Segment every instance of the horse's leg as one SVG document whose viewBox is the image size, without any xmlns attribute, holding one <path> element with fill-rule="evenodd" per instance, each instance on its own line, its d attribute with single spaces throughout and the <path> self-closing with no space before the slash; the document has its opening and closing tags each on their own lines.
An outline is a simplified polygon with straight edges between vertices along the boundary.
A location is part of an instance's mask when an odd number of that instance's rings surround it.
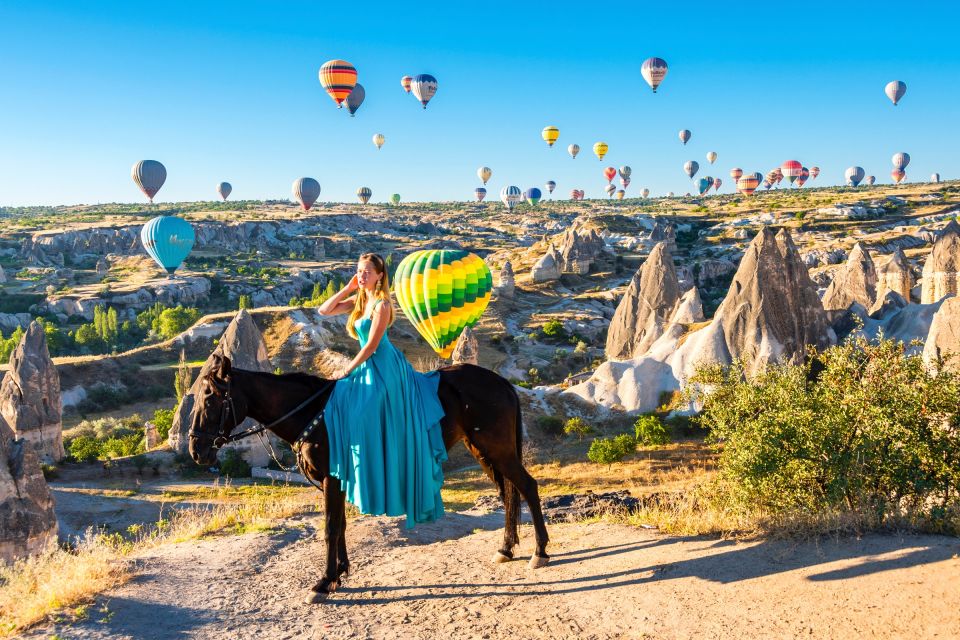
<svg viewBox="0 0 960 640">
<path fill-rule="evenodd" d="M 519 542 L 517 527 L 517 520 L 515 516 L 517 509 L 519 496 L 515 492 L 511 483 L 506 481 L 501 473 L 494 472 L 494 477 L 497 484 L 500 496 L 504 504 L 505 516 L 503 545 L 494 555 L 493 560 L 497 563 L 509 562 L 514 559 L 513 549 Z"/>
<path fill-rule="evenodd" d="M 306 603 L 313 604 L 325 601 L 329 595 L 339 586 L 338 571 L 338 559 L 339 541 L 342 529 L 341 516 L 343 509 L 344 494 L 341 490 L 339 480 L 332 476 L 327 476 L 323 482 L 324 494 L 325 542 L 326 546 L 326 565 L 323 578 L 313 586 Z"/>
<path fill-rule="evenodd" d="M 536 544 L 535 551 L 529 562 L 530 568 L 538 568 L 548 565 L 549 557 L 546 552 L 546 546 L 549 539 L 542 512 L 537 482 L 526 470 L 519 459 L 515 458 L 507 461 L 503 466 L 502 473 L 507 480 L 514 485 L 527 503 L 533 522 L 535 532 Z"/>
<path fill-rule="evenodd" d="M 340 503 L 340 521 L 341 525 L 338 543 L 338 567 L 337 571 L 338 581 L 343 576 L 349 574 L 350 570 L 350 565 L 348 557 L 345 535 L 346 529 L 345 502 L 345 494 Z"/>
</svg>

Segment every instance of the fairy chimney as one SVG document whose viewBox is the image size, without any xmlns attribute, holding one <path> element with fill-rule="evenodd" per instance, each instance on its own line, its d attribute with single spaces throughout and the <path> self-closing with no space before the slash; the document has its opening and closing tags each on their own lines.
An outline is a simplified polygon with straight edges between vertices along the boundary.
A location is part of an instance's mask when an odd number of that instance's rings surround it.
<svg viewBox="0 0 960 640">
<path fill-rule="evenodd" d="M 8 563 L 20 558 L 40 552 L 57 540 L 58 525 L 54 509 L 54 499 L 42 473 L 40 461 L 32 445 L 22 439 L 17 439 L 13 431 L 4 419 L 0 416 L 0 563 Z"/>
<path fill-rule="evenodd" d="M 101 257 L 97 262 L 95 267 L 97 276 L 101 277 L 106 276 L 109 272 L 110 268 L 110 264 L 105 257 Z"/>
<path fill-rule="evenodd" d="M 901 249 L 897 248 L 888 261 L 883 264 L 877 269 L 878 273 L 878 299 L 882 296 L 884 291 L 892 291 L 898 294 L 906 300 L 910 301 L 910 293 L 913 286 L 913 273 L 906 257 Z"/>
<path fill-rule="evenodd" d="M 537 261 L 534 265 L 531 272 L 532 278 L 534 283 L 542 283 L 560 279 L 560 259 L 553 245 L 551 244 L 546 254 Z"/>
<path fill-rule="evenodd" d="M 3 269 L 1 265 L 0 268 L 0 284 L 3 284 L 7 282 L 7 278 Z"/>
<path fill-rule="evenodd" d="M 608 331 L 606 346 L 606 357 L 612 360 L 622 360 L 641 355 L 660 337 L 675 311 L 681 296 L 679 284 L 671 253 L 662 241 L 657 244 L 633 277 L 615 312 Z"/>
<path fill-rule="evenodd" d="M 230 357 L 232 368 L 263 372 L 269 372 L 273 370 L 263 338 L 253 319 L 246 309 L 241 309 L 225 330 L 212 354 L 203 365 L 196 379 L 177 407 L 169 437 L 169 442 L 172 448 L 179 453 L 187 454 L 189 449 L 189 434 L 196 397 L 199 392 L 201 381 L 212 368 L 215 354 Z M 253 466 L 264 466 L 269 463 L 269 455 L 255 438 L 237 442 L 228 446 L 238 450 L 246 461 Z M 252 423 L 249 419 L 235 429 L 240 430 L 250 427 Z"/>
<path fill-rule="evenodd" d="M 837 310 L 846 310 L 854 303 L 858 303 L 869 309 L 877 299 L 877 284 L 878 278 L 875 266 L 868 252 L 861 243 L 857 242 L 851 251 L 847 261 L 837 273 L 825 293 L 822 301 L 824 309 L 828 311 Z"/>
<path fill-rule="evenodd" d="M 468 364 L 479 365 L 479 345 L 476 336 L 471 327 L 465 327 L 458 339 L 451 356 L 453 364 Z"/>
<path fill-rule="evenodd" d="M 511 262 L 508 259 L 501 268 L 499 275 L 499 285 L 497 288 L 497 293 L 498 297 L 509 299 L 513 298 L 515 294 L 515 276 Z"/>
<path fill-rule="evenodd" d="M 927 257 L 922 271 L 921 294 L 921 304 L 934 303 L 951 294 L 955 295 L 958 291 L 958 279 L 960 279 L 960 226 L 955 220 L 951 220 L 943 230 L 940 236 L 936 241 L 931 252 Z"/>
<path fill-rule="evenodd" d="M 59 463 L 65 456 L 62 439 L 61 394 L 59 376 L 50 356 L 43 327 L 38 322 L 32 321 L 11 356 L 9 371 L 0 385 L 0 414 L 19 439 L 23 439 L 33 447 L 41 461 L 48 463 Z"/>
</svg>

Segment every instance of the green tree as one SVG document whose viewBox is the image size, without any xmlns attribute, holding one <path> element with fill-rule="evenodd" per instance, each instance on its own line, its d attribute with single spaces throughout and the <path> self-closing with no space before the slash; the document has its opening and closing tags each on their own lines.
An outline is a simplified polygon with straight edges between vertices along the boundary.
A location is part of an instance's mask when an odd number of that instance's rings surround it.
<svg viewBox="0 0 960 640">
<path fill-rule="evenodd" d="M 164 309 L 160 314 L 155 323 L 155 331 L 162 339 L 167 340 L 172 338 L 186 330 L 196 322 L 200 316 L 200 312 L 195 308 L 189 308 L 178 305 L 177 307 Z"/>
<path fill-rule="evenodd" d="M 185 356 L 185 351 L 181 349 L 178 364 L 177 371 L 175 375 L 175 393 L 178 406 L 192 384 L 192 376 L 190 368 Z"/>
<path fill-rule="evenodd" d="M 568 435 L 576 435 L 579 441 L 582 441 L 583 437 L 594 432 L 593 428 L 581 417 L 574 417 L 567 420 L 563 427 L 563 432 Z"/>
<path fill-rule="evenodd" d="M 597 438 L 592 442 L 587 454 L 589 460 L 598 464 L 603 464 L 609 466 L 614 463 L 619 462 L 626 456 L 634 451 L 636 447 L 636 442 L 632 436 L 628 434 L 621 434 L 611 438 Z"/>
<path fill-rule="evenodd" d="M 249 309 L 253 307 L 252 300 L 251 296 L 247 294 L 243 294 L 239 296 L 238 307 L 240 309 Z"/>
<path fill-rule="evenodd" d="M 641 415 L 634 424 L 635 436 L 637 444 L 643 446 L 656 446 L 665 445 L 670 442 L 670 435 L 668 429 L 658 417 L 654 415 Z"/>
<path fill-rule="evenodd" d="M 172 426 L 175 413 L 173 409 L 156 409 L 153 416 L 152 422 L 156 428 L 159 441 L 166 441 Z"/>
</svg>

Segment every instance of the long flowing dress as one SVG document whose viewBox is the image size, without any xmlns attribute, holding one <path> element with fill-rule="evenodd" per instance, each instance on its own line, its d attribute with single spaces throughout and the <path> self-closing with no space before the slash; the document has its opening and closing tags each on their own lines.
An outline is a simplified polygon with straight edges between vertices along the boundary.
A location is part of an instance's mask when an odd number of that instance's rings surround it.
<svg viewBox="0 0 960 640">
<path fill-rule="evenodd" d="M 397 516 L 406 514 L 406 527 L 435 520 L 444 514 L 440 491 L 443 481 L 441 464 L 447 457 L 440 425 L 444 412 L 438 397 L 439 372 L 421 373 L 415 371 L 403 354 L 390 341 L 385 331 L 375 352 L 345 378 L 338 380 L 325 409 L 325 420 L 329 437 L 331 474 L 339 480 L 348 500 L 365 514 Z M 354 323 L 362 347 L 368 342 L 372 322 L 371 318 L 361 318 Z"/>
</svg>

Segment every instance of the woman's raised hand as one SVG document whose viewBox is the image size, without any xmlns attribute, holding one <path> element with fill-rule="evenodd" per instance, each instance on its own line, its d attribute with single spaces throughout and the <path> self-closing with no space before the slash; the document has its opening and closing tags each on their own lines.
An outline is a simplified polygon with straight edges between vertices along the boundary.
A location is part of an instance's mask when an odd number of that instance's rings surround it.
<svg viewBox="0 0 960 640">
<path fill-rule="evenodd" d="M 346 291 L 349 293 L 356 291 L 359 287 L 358 277 L 355 273 L 350 280 L 345 286 Z"/>
</svg>

